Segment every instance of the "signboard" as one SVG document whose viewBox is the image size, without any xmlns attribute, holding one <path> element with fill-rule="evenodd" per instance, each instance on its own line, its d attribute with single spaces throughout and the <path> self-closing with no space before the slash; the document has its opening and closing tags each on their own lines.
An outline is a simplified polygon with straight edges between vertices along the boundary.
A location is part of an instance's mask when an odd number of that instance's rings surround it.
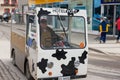
<svg viewBox="0 0 120 80">
<path fill-rule="evenodd" d="M 34 5 L 39 4 L 46 4 L 51 3 L 65 1 L 63 0 L 28 0 L 29 2 L 28 1 L 29 5 L 34 4 Z"/>
<path fill-rule="evenodd" d="M 120 0 L 101 0 L 101 4 L 120 4 Z"/>
</svg>

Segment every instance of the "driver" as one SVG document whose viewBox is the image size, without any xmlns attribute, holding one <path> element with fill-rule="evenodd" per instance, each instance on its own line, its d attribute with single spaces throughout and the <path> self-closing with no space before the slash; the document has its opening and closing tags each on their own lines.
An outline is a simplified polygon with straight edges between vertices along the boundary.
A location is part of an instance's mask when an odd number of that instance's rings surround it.
<svg viewBox="0 0 120 80">
<path fill-rule="evenodd" d="M 42 16 L 40 20 L 40 24 L 41 38 L 41 46 L 47 48 L 48 48 L 52 47 L 55 42 L 62 40 L 62 38 L 55 33 L 47 24 L 47 20 L 46 16 Z"/>
</svg>

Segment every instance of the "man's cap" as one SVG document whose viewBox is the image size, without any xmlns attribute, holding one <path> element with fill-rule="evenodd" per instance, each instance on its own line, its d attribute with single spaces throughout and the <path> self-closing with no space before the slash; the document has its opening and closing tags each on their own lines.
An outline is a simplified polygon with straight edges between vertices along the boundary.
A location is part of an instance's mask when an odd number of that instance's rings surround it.
<svg viewBox="0 0 120 80">
<path fill-rule="evenodd" d="M 107 17 L 102 17 L 105 19 L 107 19 Z"/>
<path fill-rule="evenodd" d="M 44 20 L 43 19 L 47 20 L 47 16 L 41 16 L 40 20 Z"/>
<path fill-rule="evenodd" d="M 105 16 L 101 17 L 102 20 L 106 20 L 107 18 L 108 17 L 103 17 Z"/>
</svg>

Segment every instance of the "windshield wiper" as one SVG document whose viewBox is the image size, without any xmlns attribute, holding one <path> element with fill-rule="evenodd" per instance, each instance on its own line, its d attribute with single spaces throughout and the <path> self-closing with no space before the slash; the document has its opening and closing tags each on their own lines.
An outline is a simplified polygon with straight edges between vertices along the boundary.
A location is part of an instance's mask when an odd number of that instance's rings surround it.
<svg viewBox="0 0 120 80">
<path fill-rule="evenodd" d="M 61 26 L 65 35 L 66 39 L 67 42 L 67 35 L 63 24 L 61 18 L 59 14 L 58 13 L 58 17 L 60 21 Z"/>
</svg>

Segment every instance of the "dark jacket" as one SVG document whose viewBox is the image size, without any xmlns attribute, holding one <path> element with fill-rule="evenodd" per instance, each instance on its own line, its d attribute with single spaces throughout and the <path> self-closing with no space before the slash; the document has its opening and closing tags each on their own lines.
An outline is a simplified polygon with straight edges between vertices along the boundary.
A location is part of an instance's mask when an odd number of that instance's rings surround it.
<svg viewBox="0 0 120 80">
<path fill-rule="evenodd" d="M 110 25 L 108 24 L 106 23 L 108 22 L 102 21 L 99 26 L 99 31 L 102 32 L 108 32 L 108 29 Z"/>
<path fill-rule="evenodd" d="M 55 33 L 49 26 L 48 28 L 47 26 L 46 31 L 45 33 L 41 28 L 41 44 L 46 47 L 50 47 L 53 46 L 54 43 L 62 39 L 62 38 Z"/>
</svg>

